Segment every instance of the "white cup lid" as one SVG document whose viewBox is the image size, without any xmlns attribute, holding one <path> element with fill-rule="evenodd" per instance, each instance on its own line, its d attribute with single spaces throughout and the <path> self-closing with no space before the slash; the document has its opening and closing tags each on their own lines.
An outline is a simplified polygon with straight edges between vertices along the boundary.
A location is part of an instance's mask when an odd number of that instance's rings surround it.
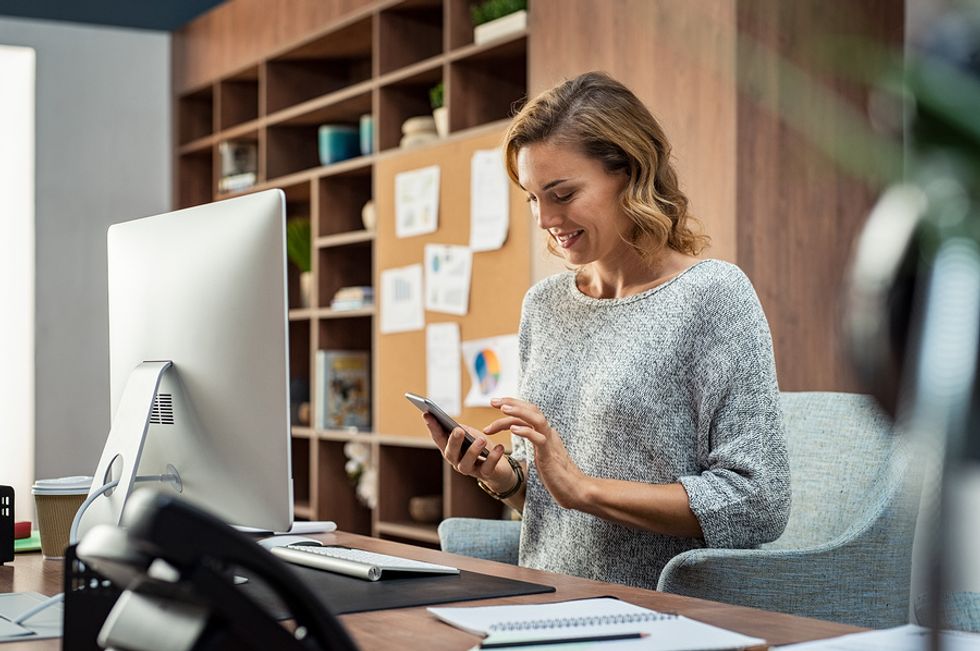
<svg viewBox="0 0 980 651">
<path fill-rule="evenodd" d="M 37 480 L 32 487 L 32 494 L 37 495 L 70 495 L 87 494 L 91 486 L 93 480 L 93 476 L 70 476 L 65 477 L 50 479 Z"/>
</svg>

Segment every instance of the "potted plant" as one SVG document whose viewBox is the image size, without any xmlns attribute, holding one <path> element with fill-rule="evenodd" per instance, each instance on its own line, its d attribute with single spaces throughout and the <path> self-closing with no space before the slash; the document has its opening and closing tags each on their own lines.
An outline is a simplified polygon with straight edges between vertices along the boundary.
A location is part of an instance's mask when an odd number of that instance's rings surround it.
<svg viewBox="0 0 980 651">
<path fill-rule="evenodd" d="M 448 111 L 444 104 L 444 83 L 440 81 L 439 83 L 432 87 L 429 91 L 430 104 L 433 110 L 433 117 L 438 135 L 443 138 L 447 136 L 449 131 L 448 118 Z"/>
<path fill-rule="evenodd" d="M 483 0 L 471 5 L 471 16 L 474 27 L 474 43 L 479 44 L 525 29 L 527 25 L 527 0 Z"/>
<path fill-rule="evenodd" d="M 288 220 L 286 226 L 286 244 L 288 257 L 300 271 L 299 281 L 300 293 L 300 306 L 306 308 L 312 307 L 312 236 L 310 219 L 306 217 L 296 217 Z"/>
</svg>

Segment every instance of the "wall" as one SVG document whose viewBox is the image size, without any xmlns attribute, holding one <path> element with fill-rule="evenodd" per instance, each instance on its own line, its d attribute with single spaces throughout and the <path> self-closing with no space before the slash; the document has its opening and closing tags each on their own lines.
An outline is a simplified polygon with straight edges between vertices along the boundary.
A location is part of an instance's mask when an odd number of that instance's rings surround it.
<svg viewBox="0 0 980 651">
<path fill-rule="evenodd" d="M 0 416 L 0 484 L 12 486 L 15 491 L 15 518 L 31 511 L 31 498 L 27 490 L 33 480 L 34 450 L 34 177 L 35 52 L 31 48 L 0 46 L 0 108 L 0 212 L 0 279 L 0 303 L 6 311 L 0 321 Z"/>
<path fill-rule="evenodd" d="M 111 223 L 169 210 L 171 181 L 170 88 L 170 35 L 156 32 L 80 26 L 43 21 L 0 19 L 0 44 L 29 46 L 37 52 L 36 95 L 36 370 L 35 467 L 38 477 L 93 473 L 109 427 L 108 344 L 105 232 Z"/>
</svg>

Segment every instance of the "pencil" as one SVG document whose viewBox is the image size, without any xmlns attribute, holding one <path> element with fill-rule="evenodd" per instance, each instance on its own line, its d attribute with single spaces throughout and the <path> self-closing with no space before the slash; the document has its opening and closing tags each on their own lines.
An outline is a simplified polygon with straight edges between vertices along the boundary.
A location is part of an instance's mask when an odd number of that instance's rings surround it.
<svg viewBox="0 0 980 651">
<path fill-rule="evenodd" d="M 495 642 L 483 643 L 478 647 L 481 649 L 490 649 L 548 645 L 607 641 L 631 639 L 635 639 L 646 637 L 647 633 L 628 633 L 601 635 L 594 635 L 579 637 L 540 639 L 535 640 L 519 641 Z"/>
</svg>

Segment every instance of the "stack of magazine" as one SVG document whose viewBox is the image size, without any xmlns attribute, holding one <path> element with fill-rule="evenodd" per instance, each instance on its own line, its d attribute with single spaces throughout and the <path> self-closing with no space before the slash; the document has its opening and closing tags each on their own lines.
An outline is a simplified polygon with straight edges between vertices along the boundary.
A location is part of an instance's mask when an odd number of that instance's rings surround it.
<svg viewBox="0 0 980 651">
<path fill-rule="evenodd" d="M 349 287 L 344 287 L 338 290 L 331 301 L 331 309 L 340 311 L 345 310 L 354 310 L 372 306 L 374 302 L 373 287 L 369 286 L 353 286 Z"/>
<path fill-rule="evenodd" d="M 246 189 L 254 185 L 257 179 L 257 143 L 253 141 L 239 141 L 233 140 L 219 143 L 219 153 L 221 164 L 221 178 L 219 182 L 219 192 L 225 193 L 238 191 Z"/>
</svg>

